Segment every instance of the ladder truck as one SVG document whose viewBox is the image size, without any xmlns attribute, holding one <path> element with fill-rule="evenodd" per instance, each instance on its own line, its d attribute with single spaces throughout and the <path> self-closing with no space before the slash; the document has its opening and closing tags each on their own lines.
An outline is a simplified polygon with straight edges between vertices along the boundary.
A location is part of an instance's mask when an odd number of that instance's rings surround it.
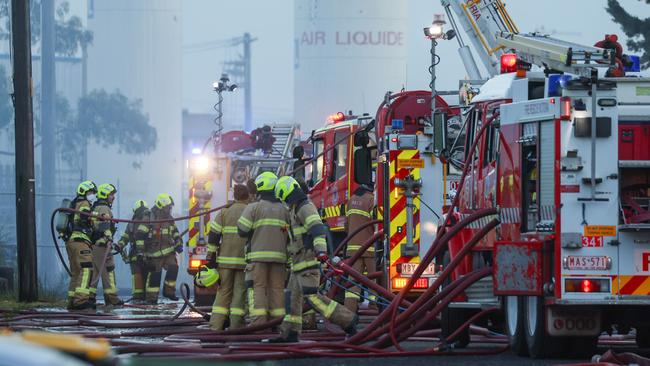
<svg viewBox="0 0 650 366">
<path fill-rule="evenodd" d="M 288 155 L 299 141 L 300 133 L 297 124 L 274 124 L 256 129 L 259 134 L 236 130 L 224 132 L 218 140 L 220 145 L 212 151 L 205 150 L 193 156 L 187 163 L 189 178 L 188 192 L 189 200 L 189 215 L 195 215 L 232 202 L 232 187 L 236 184 L 245 184 L 248 179 L 255 178 L 260 172 L 269 171 L 281 175 L 290 170 L 292 160 Z M 211 216 L 207 214 L 189 219 L 188 232 L 188 274 L 193 276 L 198 272 L 199 268 L 207 263 L 207 241 Z M 213 302 L 217 287 L 202 288 L 195 286 L 194 291 L 195 304 L 209 305 Z"/>
<path fill-rule="evenodd" d="M 638 347 L 650 347 L 650 321 L 646 315 L 650 307 L 650 79 L 639 77 L 608 77 L 611 71 L 621 67 L 620 56 L 615 50 L 576 44 L 537 34 L 520 34 L 514 29 L 502 29 L 500 25 L 512 23 L 501 1 L 442 1 L 448 11 L 458 14 L 458 21 L 481 48 L 476 50 L 491 76 L 470 103 L 463 124 L 465 163 L 469 164 L 467 176 L 460 193 L 458 210 L 450 213 L 458 220 L 483 208 L 496 208 L 500 224 L 480 241 L 453 272 L 455 279 L 485 265 L 493 268 L 492 276 L 470 287 L 443 312 L 443 335 L 455 329 L 472 315 L 485 308 L 503 308 L 503 321 L 491 319 L 505 328 L 512 349 L 518 354 L 534 357 L 593 354 L 601 332 L 625 334 L 634 329 Z M 447 264 L 484 224 L 485 220 L 469 226 L 450 242 L 446 259 Z M 469 343 L 469 333 L 463 333 L 455 340 L 460 347 Z"/>
</svg>

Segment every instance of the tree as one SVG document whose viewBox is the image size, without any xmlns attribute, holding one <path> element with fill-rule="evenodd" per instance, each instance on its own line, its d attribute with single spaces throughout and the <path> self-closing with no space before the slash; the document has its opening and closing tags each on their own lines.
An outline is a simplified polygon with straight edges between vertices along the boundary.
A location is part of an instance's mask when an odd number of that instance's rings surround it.
<svg viewBox="0 0 650 366">
<path fill-rule="evenodd" d="M 81 98 L 78 103 L 76 116 L 65 112 L 70 110 L 69 106 L 58 104 L 57 108 L 63 110 L 57 113 L 60 124 L 59 132 L 63 148 L 63 158 L 74 166 L 78 166 L 83 146 L 80 142 L 92 141 L 104 147 L 114 146 L 118 148 L 118 153 L 137 154 L 147 154 L 155 149 L 157 142 L 157 133 L 155 128 L 148 124 L 148 117 L 142 111 L 142 100 L 130 100 L 118 91 L 109 94 L 104 90 L 93 90 L 88 95 Z"/>
<path fill-rule="evenodd" d="M 621 25 L 622 30 L 629 38 L 626 44 L 633 51 L 642 53 L 641 58 L 641 67 L 645 69 L 650 67 L 650 18 L 641 19 L 641 18 L 631 15 L 621 6 L 617 0 L 608 0 L 606 11 L 613 17 L 613 21 Z M 645 0 L 646 4 L 650 4 L 650 0 Z"/>
</svg>

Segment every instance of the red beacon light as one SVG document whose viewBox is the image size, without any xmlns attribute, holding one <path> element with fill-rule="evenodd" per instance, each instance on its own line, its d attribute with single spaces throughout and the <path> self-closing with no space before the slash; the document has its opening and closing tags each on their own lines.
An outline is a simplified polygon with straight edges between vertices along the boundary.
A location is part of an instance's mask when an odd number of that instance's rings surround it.
<svg viewBox="0 0 650 366">
<path fill-rule="evenodd" d="M 344 113 L 340 112 L 336 112 L 338 113 L 333 114 L 328 117 L 328 120 L 332 122 L 340 122 L 345 120 L 345 116 Z"/>
<path fill-rule="evenodd" d="M 507 73 L 516 72 L 518 64 L 517 59 L 517 55 L 512 53 L 506 53 L 508 54 L 504 54 L 501 56 L 500 65 L 500 71 L 503 75 L 503 73 Z"/>
</svg>

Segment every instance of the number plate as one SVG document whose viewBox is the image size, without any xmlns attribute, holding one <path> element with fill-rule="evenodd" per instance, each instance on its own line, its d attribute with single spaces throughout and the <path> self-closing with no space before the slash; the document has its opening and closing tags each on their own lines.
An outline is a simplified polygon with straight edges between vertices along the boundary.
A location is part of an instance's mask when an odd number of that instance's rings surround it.
<svg viewBox="0 0 650 366">
<path fill-rule="evenodd" d="M 401 266 L 401 275 L 405 277 L 409 277 L 413 275 L 416 269 L 419 264 L 417 263 L 402 263 Z M 426 277 L 430 277 L 435 276 L 435 265 L 433 264 L 429 264 L 423 273 L 422 276 Z"/>
<path fill-rule="evenodd" d="M 606 256 L 569 256 L 564 258 L 563 264 L 565 269 L 570 270 L 608 270 L 611 265 L 611 260 Z"/>
</svg>

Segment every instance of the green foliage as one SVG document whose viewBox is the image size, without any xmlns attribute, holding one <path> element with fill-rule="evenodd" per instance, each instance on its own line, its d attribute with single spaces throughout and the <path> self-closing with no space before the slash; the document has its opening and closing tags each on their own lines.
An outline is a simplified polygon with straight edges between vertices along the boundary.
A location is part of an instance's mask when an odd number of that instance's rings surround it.
<svg viewBox="0 0 650 366">
<path fill-rule="evenodd" d="M 148 124 L 148 117 L 142 111 L 142 104 L 141 100 L 132 101 L 118 91 L 109 93 L 104 90 L 93 90 L 86 96 L 81 98 L 78 103 L 77 114 L 66 123 L 61 124 L 60 133 L 62 142 L 64 159 L 73 164 L 78 163 L 82 146 L 81 142 L 92 141 L 104 147 L 114 146 L 118 148 L 118 152 L 130 154 L 147 154 L 155 149 L 157 141 L 156 129 Z M 65 118 L 64 114 L 59 114 L 59 118 Z"/>
<path fill-rule="evenodd" d="M 60 55 L 67 56 L 72 56 L 76 54 L 80 48 L 86 47 L 92 43 L 93 39 L 93 33 L 83 28 L 81 19 L 77 16 L 70 16 L 70 6 L 68 1 L 61 1 L 55 11 L 55 30 L 56 34 L 55 47 L 55 52 Z M 32 0 L 30 4 L 31 36 L 32 44 L 37 44 L 41 38 L 41 6 L 42 0 Z M 0 0 L 0 40 L 5 40 L 9 38 L 10 32 L 10 0 Z"/>
<path fill-rule="evenodd" d="M 13 107 L 11 102 L 11 98 L 9 94 L 10 90 L 9 85 L 9 79 L 5 69 L 1 64 L 0 67 L 0 129 L 5 127 L 10 124 L 10 123 L 13 118 Z"/>
<path fill-rule="evenodd" d="M 650 67 L 650 18 L 641 19 L 628 13 L 619 3 L 617 0 L 608 0 L 606 10 L 613 18 L 614 22 L 619 24 L 624 32 L 629 38 L 626 44 L 633 51 L 642 53 L 641 58 L 641 66 L 643 69 Z M 646 3 L 650 4 L 650 0 L 645 0 Z"/>
<path fill-rule="evenodd" d="M 93 33 L 83 28 L 83 26 L 80 18 L 76 16 L 69 17 L 69 3 L 66 1 L 60 4 L 56 11 L 56 21 L 55 25 L 56 29 L 56 43 L 55 45 L 56 53 L 67 56 L 72 56 L 76 54 L 79 48 L 79 47 L 84 48 L 91 44 L 93 40 Z"/>
</svg>

